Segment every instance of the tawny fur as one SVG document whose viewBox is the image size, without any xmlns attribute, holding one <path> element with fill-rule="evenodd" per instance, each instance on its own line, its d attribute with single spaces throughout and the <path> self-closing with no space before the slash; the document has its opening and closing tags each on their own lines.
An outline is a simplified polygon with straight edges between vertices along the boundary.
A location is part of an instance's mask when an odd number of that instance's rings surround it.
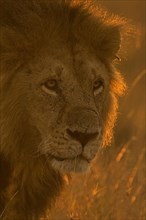
<svg viewBox="0 0 146 220">
<path fill-rule="evenodd" d="M 39 219 L 51 205 L 62 188 L 63 182 L 61 174 L 53 169 L 44 155 L 38 158 L 30 156 L 36 151 L 41 140 L 41 136 L 37 129 L 32 125 L 30 125 L 28 113 L 25 110 L 25 106 L 18 101 L 23 99 L 22 87 L 13 87 L 13 91 L 9 90 L 17 75 L 22 74 L 22 70 L 40 56 L 45 57 L 46 51 L 52 51 L 53 48 L 61 48 L 65 45 L 71 49 L 77 42 L 82 42 L 82 45 L 88 45 L 96 55 L 105 65 L 111 74 L 110 81 L 109 94 L 103 106 L 102 119 L 104 123 L 103 141 L 103 145 L 109 143 L 117 114 L 117 110 L 118 106 L 117 101 L 118 96 L 123 94 L 125 87 L 122 76 L 114 69 L 113 61 L 116 57 L 120 47 L 126 21 L 116 16 L 109 15 L 97 5 L 93 5 L 91 1 L 86 1 L 48 0 L 0 0 L 0 53 L 1 95 L 0 99 L 1 105 L 0 111 L 1 115 L 1 119 L 0 123 L 1 127 L 0 160 L 0 211 L 1 219 L 6 220 L 26 220 Z"/>
</svg>

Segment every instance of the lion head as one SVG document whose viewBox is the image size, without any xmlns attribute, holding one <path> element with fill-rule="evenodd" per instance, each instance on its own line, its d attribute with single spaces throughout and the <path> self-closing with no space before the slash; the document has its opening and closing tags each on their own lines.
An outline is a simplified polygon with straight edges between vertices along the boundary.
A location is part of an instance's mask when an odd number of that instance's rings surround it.
<svg viewBox="0 0 146 220">
<path fill-rule="evenodd" d="M 112 130 L 115 122 L 117 109 L 117 97 L 122 94 L 125 87 L 122 77 L 113 67 L 113 62 L 118 52 L 121 42 L 121 27 L 125 21 L 116 17 L 103 17 L 103 11 L 88 6 L 87 8 L 80 3 L 80 5 L 75 1 L 70 2 L 58 1 L 28 1 L 16 3 L 8 0 L 9 4 L 8 11 L 11 6 L 17 11 L 22 11 L 16 15 L 12 11 L 10 17 L 4 12 L 1 13 L 2 21 L 2 32 L 1 36 L 2 60 L 2 99 L 3 103 L 2 110 L 4 118 L 1 123 L 4 131 L 2 150 L 9 154 L 13 154 L 13 146 L 16 149 L 17 142 L 20 136 L 22 140 L 26 133 L 32 142 L 31 150 L 25 149 L 19 146 L 18 154 L 33 151 L 46 156 L 54 168 L 63 172 L 74 171 L 81 171 L 86 170 L 99 149 L 104 145 L 110 142 L 112 135 Z M 5 147 L 6 137 L 13 135 L 14 145 Z M 0 1 L 4 8 L 6 2 Z M 3 120 L 6 119 L 7 123 Z"/>
</svg>

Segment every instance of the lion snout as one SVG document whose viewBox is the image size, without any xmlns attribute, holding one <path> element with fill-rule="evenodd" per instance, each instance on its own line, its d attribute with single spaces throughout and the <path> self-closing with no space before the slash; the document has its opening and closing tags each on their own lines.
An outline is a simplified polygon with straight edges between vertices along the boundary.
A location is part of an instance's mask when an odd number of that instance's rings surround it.
<svg viewBox="0 0 146 220">
<path fill-rule="evenodd" d="M 94 140 L 98 138 L 99 132 L 99 123 L 97 114 L 94 110 L 87 108 L 79 107 L 75 107 L 68 112 L 66 120 L 67 126 L 66 132 L 69 137 L 79 142 L 82 146 L 83 147 L 89 142 Z"/>
<path fill-rule="evenodd" d="M 76 130 L 77 131 L 72 131 L 69 129 L 67 129 L 68 136 L 69 134 L 71 138 L 76 140 L 82 145 L 83 149 L 85 145 L 89 142 L 96 139 L 97 138 L 99 133 L 97 132 L 93 133 L 89 133 L 85 132 L 83 133 Z"/>
</svg>

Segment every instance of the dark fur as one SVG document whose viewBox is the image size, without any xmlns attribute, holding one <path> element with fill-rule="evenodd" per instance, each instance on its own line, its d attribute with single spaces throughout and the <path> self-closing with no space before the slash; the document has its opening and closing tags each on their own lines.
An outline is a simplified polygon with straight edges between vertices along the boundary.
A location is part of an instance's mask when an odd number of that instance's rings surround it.
<svg viewBox="0 0 146 220">
<path fill-rule="evenodd" d="M 75 3 L 75 1 L 55 0 L 0 0 L 0 19 L 1 31 L 0 35 L 1 83 L 1 95 L 0 100 L 2 104 L 0 111 L 1 113 L 1 123 L 0 170 L 0 213 L 5 209 L 2 218 L 4 220 L 35 220 L 39 219 L 41 215 L 45 213 L 47 207 L 50 207 L 54 199 L 58 195 L 63 183 L 61 175 L 52 169 L 49 164 L 43 156 L 36 159 L 31 157 L 34 149 L 40 143 L 41 137 L 33 127 L 29 123 L 28 117 L 23 108 L 18 101 L 21 96 L 21 87 L 9 95 L 9 88 L 13 79 L 15 78 L 15 74 L 19 74 L 19 70 L 41 53 L 45 54 L 46 50 L 51 50 L 51 45 L 66 44 L 71 45 L 79 40 L 85 44 L 90 45 L 99 58 L 103 60 L 112 73 L 110 89 L 112 95 L 105 107 L 104 117 L 105 123 L 104 142 L 107 143 L 111 136 L 111 131 L 115 122 L 117 107 L 117 97 L 123 93 L 125 87 L 122 78 L 112 65 L 112 63 L 120 47 L 123 30 L 123 25 L 125 25 L 125 20 L 112 16 L 107 15 L 105 11 L 96 6 L 92 6 L 91 2 L 88 4 L 82 4 L 86 1 Z"/>
</svg>

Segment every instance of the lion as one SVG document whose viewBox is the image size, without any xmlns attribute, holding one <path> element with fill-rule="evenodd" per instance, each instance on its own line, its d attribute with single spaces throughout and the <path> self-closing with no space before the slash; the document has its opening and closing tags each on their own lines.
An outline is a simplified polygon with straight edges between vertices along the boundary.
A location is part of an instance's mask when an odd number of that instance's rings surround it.
<svg viewBox="0 0 146 220">
<path fill-rule="evenodd" d="M 1 94 L 0 99 L 1 103 L 0 110 L 1 116 L 0 120 L 1 132 L 0 155 L 0 217 L 4 220 L 37 220 L 44 216 L 47 209 L 51 207 L 64 184 L 63 178 L 64 174 L 75 172 L 84 172 L 88 170 L 99 150 L 110 143 L 112 139 L 113 128 L 117 117 L 118 99 L 124 92 L 126 87 L 122 74 L 115 67 L 115 61 L 118 56 L 122 42 L 127 31 L 125 27 L 126 20 L 110 14 L 92 1 L 58 0 L 0 0 L 0 23 L 1 27 L 0 38 L 0 60 L 1 84 L 0 88 Z"/>
</svg>

